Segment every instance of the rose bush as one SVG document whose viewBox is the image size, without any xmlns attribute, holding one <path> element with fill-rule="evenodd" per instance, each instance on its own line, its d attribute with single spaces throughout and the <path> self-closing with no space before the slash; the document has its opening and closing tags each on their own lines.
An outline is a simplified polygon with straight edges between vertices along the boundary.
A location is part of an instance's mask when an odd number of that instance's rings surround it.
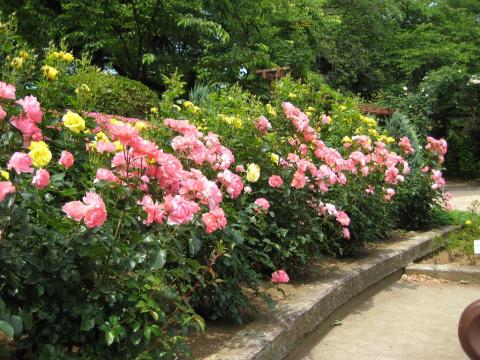
<svg viewBox="0 0 480 360">
<path fill-rule="evenodd" d="M 18 357 L 34 355 L 39 358 L 174 358 L 176 354 L 189 353 L 184 340 L 190 330 L 205 327 L 201 315 L 212 319 L 231 318 L 241 323 L 255 307 L 250 297 L 259 296 L 271 303 L 261 286 L 262 279 L 284 284 L 301 272 L 310 259 L 318 255 L 343 255 L 361 250 L 363 242 L 381 238 L 397 225 L 396 214 L 411 211 L 412 183 L 421 183 L 430 207 L 448 206 L 441 169 L 447 146 L 443 140 L 427 138 L 424 149 L 414 147 L 408 137 L 392 138 L 374 119 L 359 114 L 354 99 L 343 97 L 314 78 L 302 83 L 288 77 L 274 84 L 268 104 L 234 85 L 209 94 L 202 106 L 181 99 L 182 85 L 175 76 L 160 102 L 144 120 L 92 112 L 84 88 L 64 86 L 62 79 L 80 68 L 81 63 L 67 52 L 49 50 L 32 88 L 27 87 L 20 76 L 17 83 L 0 82 L 1 129 L 0 174 L 0 329 L 10 340 L 1 349 Z M 48 107 L 63 98 L 69 99 L 64 109 Z M 410 160 L 420 151 L 422 160 Z"/>
</svg>

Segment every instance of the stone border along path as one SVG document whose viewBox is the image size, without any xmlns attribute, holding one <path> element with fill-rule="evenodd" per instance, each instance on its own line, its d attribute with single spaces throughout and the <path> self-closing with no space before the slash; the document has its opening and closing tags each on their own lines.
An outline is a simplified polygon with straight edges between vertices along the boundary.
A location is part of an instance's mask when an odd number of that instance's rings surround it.
<svg viewBox="0 0 480 360">
<path fill-rule="evenodd" d="M 408 275 L 425 275 L 433 278 L 449 280 L 455 282 L 465 282 L 480 285 L 480 267 L 476 266 L 465 266 L 445 264 L 440 264 L 436 265 L 430 264 L 411 264 L 406 267 L 405 272 Z"/>
<path fill-rule="evenodd" d="M 260 322 L 254 322 L 247 325 L 229 340 L 225 342 L 217 352 L 202 358 L 206 360 L 277 360 L 281 359 L 294 349 L 297 342 L 313 331 L 336 309 L 366 289 L 397 271 L 406 267 L 410 262 L 423 257 L 436 250 L 434 239 L 439 236 L 444 236 L 456 228 L 453 225 L 425 232 L 416 232 L 411 235 L 405 235 L 403 240 L 380 246 L 369 255 L 357 261 L 339 265 L 338 269 L 327 274 L 323 280 L 302 285 L 295 289 L 295 295 L 280 301 L 276 309 L 265 319 Z"/>
</svg>

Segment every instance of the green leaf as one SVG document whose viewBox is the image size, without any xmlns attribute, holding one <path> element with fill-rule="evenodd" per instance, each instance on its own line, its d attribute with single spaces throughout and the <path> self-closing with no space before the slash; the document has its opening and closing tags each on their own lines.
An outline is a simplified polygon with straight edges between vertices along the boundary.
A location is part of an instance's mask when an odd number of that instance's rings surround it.
<svg viewBox="0 0 480 360">
<path fill-rule="evenodd" d="M 81 331 L 89 331 L 94 327 L 95 323 L 95 322 L 94 318 L 87 318 L 82 316 L 82 320 L 80 328 Z"/>
<path fill-rule="evenodd" d="M 0 320 L 0 331 L 4 333 L 7 337 L 11 337 L 10 338 L 14 336 L 14 328 L 8 323 L 6 321 Z"/>
<path fill-rule="evenodd" d="M 195 235 L 191 235 L 193 236 L 189 239 L 189 252 L 191 256 L 195 256 L 193 255 L 197 254 L 201 247 L 201 242 L 199 238 Z"/>
<path fill-rule="evenodd" d="M 13 315 L 12 315 L 10 319 L 10 323 L 12 326 L 14 330 L 15 335 L 17 336 L 21 334 L 23 330 L 23 324 L 22 320 L 19 316 Z"/>
<path fill-rule="evenodd" d="M 105 340 L 108 346 L 110 346 L 112 344 L 114 340 L 114 336 L 112 332 L 110 331 L 109 331 L 105 333 Z"/>
<path fill-rule="evenodd" d="M 163 250 L 159 250 L 155 256 L 151 266 L 152 271 L 153 270 L 157 270 L 163 268 L 166 262 L 166 252 Z"/>
</svg>

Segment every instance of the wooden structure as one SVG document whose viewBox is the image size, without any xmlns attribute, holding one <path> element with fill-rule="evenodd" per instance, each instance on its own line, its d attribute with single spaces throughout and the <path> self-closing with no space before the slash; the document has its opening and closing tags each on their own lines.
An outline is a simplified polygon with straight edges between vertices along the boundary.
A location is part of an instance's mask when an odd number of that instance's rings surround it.
<svg viewBox="0 0 480 360">
<path fill-rule="evenodd" d="M 279 79 L 287 75 L 290 70 L 290 67 L 275 67 L 277 68 L 269 69 L 264 69 L 256 70 L 255 73 L 259 75 L 262 79 L 270 81 Z"/>
<path fill-rule="evenodd" d="M 374 104 L 359 104 L 359 106 L 358 107 L 361 113 L 382 116 L 391 116 L 394 112 L 394 110 L 389 108 L 383 107 L 378 106 Z"/>
</svg>

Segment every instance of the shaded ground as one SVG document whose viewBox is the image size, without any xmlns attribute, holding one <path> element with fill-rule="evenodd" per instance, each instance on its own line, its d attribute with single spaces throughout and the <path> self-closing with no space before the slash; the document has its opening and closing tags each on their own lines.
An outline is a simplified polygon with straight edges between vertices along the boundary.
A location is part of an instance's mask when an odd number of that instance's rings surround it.
<svg viewBox="0 0 480 360">
<path fill-rule="evenodd" d="M 416 277 L 394 283 L 370 297 L 378 288 L 369 290 L 333 314 L 326 325 L 319 328 L 302 342 L 286 360 L 344 360 L 348 359 L 363 360 L 419 360 L 436 359 L 451 360 L 468 359 L 461 349 L 457 337 L 457 328 L 460 315 L 464 308 L 473 301 L 480 298 L 480 288 L 472 285 L 459 285 L 442 281 Z"/>
</svg>

